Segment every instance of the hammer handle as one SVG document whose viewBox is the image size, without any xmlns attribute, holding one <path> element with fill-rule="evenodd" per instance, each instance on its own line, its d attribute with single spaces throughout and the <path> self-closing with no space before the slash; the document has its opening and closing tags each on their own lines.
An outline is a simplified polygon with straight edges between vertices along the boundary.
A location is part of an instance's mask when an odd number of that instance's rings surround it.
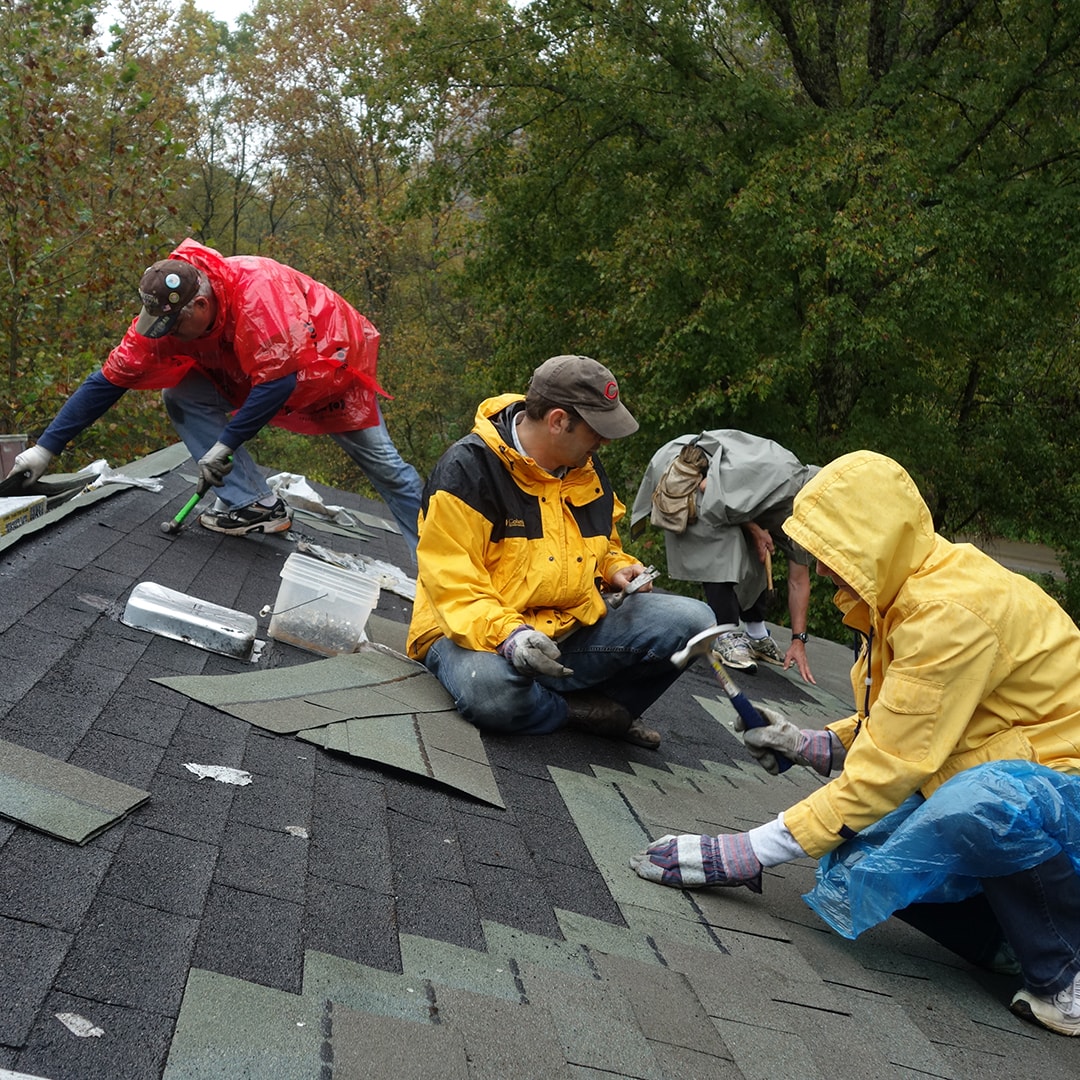
<svg viewBox="0 0 1080 1080">
<path fill-rule="evenodd" d="M 189 499 L 173 519 L 174 524 L 179 526 L 197 504 L 201 498 L 203 493 L 202 491 L 198 491 L 189 498 Z"/>
<path fill-rule="evenodd" d="M 710 652 L 709 659 L 719 681 L 747 728 L 765 727 L 769 724 L 760 714 L 723 668 L 720 661 Z M 791 760 L 777 751 L 773 751 L 778 767 L 778 772 L 784 772 L 793 764 Z"/>
</svg>

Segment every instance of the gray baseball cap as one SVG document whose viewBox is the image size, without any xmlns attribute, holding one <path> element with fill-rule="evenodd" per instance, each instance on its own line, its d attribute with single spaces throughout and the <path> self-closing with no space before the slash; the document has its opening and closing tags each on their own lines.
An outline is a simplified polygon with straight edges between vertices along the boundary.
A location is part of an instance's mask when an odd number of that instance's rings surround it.
<svg viewBox="0 0 1080 1080">
<path fill-rule="evenodd" d="M 529 386 L 529 390 L 563 407 L 572 408 L 604 439 L 618 439 L 637 432 L 639 425 L 621 401 L 617 381 L 610 370 L 592 358 L 580 355 L 560 355 L 549 359 L 534 370 Z"/>
</svg>

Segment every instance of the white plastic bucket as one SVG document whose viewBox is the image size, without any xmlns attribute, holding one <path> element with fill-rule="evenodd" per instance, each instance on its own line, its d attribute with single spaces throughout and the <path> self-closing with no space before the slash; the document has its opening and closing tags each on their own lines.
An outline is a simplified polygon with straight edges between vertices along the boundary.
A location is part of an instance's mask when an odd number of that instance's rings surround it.
<svg viewBox="0 0 1080 1080">
<path fill-rule="evenodd" d="M 290 554 L 280 572 L 281 580 L 268 631 L 269 637 L 325 656 L 353 652 L 362 640 L 366 623 L 379 598 L 380 587 L 378 582 L 362 573 L 337 567 L 301 554 Z"/>
</svg>

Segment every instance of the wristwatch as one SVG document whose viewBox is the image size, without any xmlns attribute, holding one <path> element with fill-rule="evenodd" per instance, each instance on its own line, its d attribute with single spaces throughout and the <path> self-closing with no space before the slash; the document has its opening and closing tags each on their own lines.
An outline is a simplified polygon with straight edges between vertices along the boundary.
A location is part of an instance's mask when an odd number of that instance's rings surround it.
<svg viewBox="0 0 1080 1080">
<path fill-rule="evenodd" d="M 791 633 L 792 640 L 797 640 L 801 641 L 805 645 L 808 641 L 809 634 L 805 632 L 801 632 L 799 633 Z"/>
</svg>

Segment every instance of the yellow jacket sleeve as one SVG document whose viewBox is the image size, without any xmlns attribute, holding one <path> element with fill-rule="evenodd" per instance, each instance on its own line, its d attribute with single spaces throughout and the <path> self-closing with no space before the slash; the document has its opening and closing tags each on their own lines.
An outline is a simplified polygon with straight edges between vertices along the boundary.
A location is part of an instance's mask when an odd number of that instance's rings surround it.
<svg viewBox="0 0 1080 1080">
<path fill-rule="evenodd" d="M 957 604 L 933 602 L 921 606 L 898 621 L 888 643 L 893 655 L 881 688 L 860 731 L 848 747 L 843 773 L 785 812 L 784 822 L 809 856 L 819 857 L 896 808 L 902 801 L 931 782 L 952 755 L 966 747 L 969 721 L 993 682 L 999 661 L 998 638 L 979 617 Z M 854 731 L 851 720 L 830 726 L 843 741 Z M 1001 718 L 1000 730 L 1009 728 L 1009 720 Z M 978 738 L 985 740 L 992 732 L 981 731 Z"/>
<path fill-rule="evenodd" d="M 517 627 L 525 621 L 517 610 L 506 605 L 501 597 L 505 592 L 492 578 L 482 559 L 485 538 L 479 533 L 486 523 L 453 494 L 441 491 L 432 494 L 424 520 L 421 543 L 424 535 L 438 537 L 438 556 L 419 563 L 432 568 L 424 573 L 423 586 L 430 599 L 430 608 L 443 634 L 459 646 L 475 650 L 494 652 L 499 644 Z"/>
</svg>

